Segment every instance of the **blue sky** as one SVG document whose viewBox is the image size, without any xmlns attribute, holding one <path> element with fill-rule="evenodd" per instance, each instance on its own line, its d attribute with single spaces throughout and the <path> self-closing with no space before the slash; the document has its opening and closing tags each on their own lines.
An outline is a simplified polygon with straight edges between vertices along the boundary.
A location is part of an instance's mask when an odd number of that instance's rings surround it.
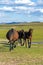
<svg viewBox="0 0 43 65">
<path fill-rule="evenodd" d="M 43 22 L 43 0 L 0 0 L 0 23 L 11 22 L 25 22 L 23 21 L 28 22 L 35 21 L 39 21 Z"/>
</svg>

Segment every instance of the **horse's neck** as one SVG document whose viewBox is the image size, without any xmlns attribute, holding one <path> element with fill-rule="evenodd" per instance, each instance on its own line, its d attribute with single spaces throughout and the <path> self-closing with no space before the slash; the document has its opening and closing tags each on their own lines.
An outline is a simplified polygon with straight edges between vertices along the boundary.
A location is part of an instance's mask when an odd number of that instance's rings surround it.
<svg viewBox="0 0 43 65">
<path fill-rule="evenodd" d="M 31 31 L 28 31 L 28 33 L 31 37 L 32 35 Z"/>
</svg>

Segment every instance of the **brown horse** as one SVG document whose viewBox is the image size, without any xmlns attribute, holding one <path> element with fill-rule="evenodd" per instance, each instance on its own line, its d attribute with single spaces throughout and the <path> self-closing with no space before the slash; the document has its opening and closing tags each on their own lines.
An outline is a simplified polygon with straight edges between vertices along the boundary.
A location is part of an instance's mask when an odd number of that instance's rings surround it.
<svg viewBox="0 0 43 65">
<path fill-rule="evenodd" d="M 22 45 L 22 40 L 20 39 L 22 39 L 24 35 L 23 34 L 24 30 L 17 31 L 13 29 L 11 29 L 7 32 L 6 37 L 9 41 L 10 45 L 10 51 L 14 48 L 12 47 L 16 47 L 16 45 L 14 45 L 14 42 L 19 39 L 20 41 L 21 47 Z"/>
<path fill-rule="evenodd" d="M 7 32 L 6 37 L 9 41 L 10 45 L 10 52 L 13 48 L 14 47 L 16 47 L 16 45 L 14 46 L 14 41 L 15 43 L 16 39 L 17 41 L 19 36 L 17 31 L 13 29 L 11 29 Z"/>
<path fill-rule="evenodd" d="M 32 47 L 31 46 L 32 39 L 32 35 L 33 29 L 29 29 L 29 31 L 25 31 L 24 34 L 24 41 L 27 48 L 26 38 L 28 41 L 28 48 Z M 24 46 L 24 43 L 23 44 Z"/>
</svg>

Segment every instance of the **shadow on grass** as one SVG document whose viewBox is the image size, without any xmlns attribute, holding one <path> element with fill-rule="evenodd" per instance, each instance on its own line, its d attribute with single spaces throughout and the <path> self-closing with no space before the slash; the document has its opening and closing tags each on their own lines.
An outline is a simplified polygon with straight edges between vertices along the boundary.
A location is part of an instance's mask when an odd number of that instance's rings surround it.
<svg viewBox="0 0 43 65">
<path fill-rule="evenodd" d="M 8 52 L 9 50 L 9 44 L 6 42 L 1 42 L 0 45 L 0 52 Z"/>
<path fill-rule="evenodd" d="M 10 52 L 10 43 L 6 42 L 4 42 L 4 41 L 0 43 L 0 52 Z"/>
</svg>

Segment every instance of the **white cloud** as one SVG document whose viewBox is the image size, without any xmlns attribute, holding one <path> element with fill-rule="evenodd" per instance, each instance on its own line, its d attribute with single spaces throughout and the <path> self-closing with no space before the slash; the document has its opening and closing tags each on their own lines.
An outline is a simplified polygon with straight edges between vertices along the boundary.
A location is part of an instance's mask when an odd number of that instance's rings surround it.
<svg viewBox="0 0 43 65">
<path fill-rule="evenodd" d="M 34 6 L 35 4 L 35 2 L 33 2 L 30 0 L 15 0 L 15 3 L 18 4 L 25 4 Z"/>
<path fill-rule="evenodd" d="M 39 10 L 42 14 L 43 13 L 43 9 L 40 8 Z"/>
<path fill-rule="evenodd" d="M 39 12 L 43 13 L 43 8 L 31 8 L 29 9 L 33 12 L 39 11 Z"/>
<path fill-rule="evenodd" d="M 21 6 L 15 7 L 17 9 L 23 10 L 27 10 L 27 7 Z"/>
<path fill-rule="evenodd" d="M 14 8 L 20 12 L 21 10 L 22 13 L 26 13 L 31 14 L 29 13 L 33 12 L 34 8 L 22 6 L 17 6 Z"/>
<path fill-rule="evenodd" d="M 27 3 L 31 1 L 25 0 L 15 0 L 15 3 L 19 3 L 19 4 L 23 3 Z"/>
<path fill-rule="evenodd" d="M 15 6 L 14 9 L 12 5 L 12 7 L 8 6 L 4 6 L 0 8 L 0 10 L 5 11 L 12 11 L 19 12 L 17 11 L 21 12 L 19 11 L 23 12 L 27 13 L 25 12 L 29 13 L 38 11 L 42 13 L 43 13 L 43 7 L 42 9 L 40 8 L 35 7 L 32 5 L 36 5 L 36 3 L 31 1 L 32 0 L 13 0 L 15 1 L 9 0 L 0 0 L 0 4 L 2 1 L 2 3 L 11 4 L 15 4 L 13 3 L 18 4 L 24 4 L 29 5 L 33 7 L 20 6 Z M 42 1 L 43 1 L 43 0 L 39 0 L 38 0 L 39 4 L 40 2 L 43 3 Z"/>
<path fill-rule="evenodd" d="M 35 6 L 36 4 L 37 3 L 30 1 L 32 0 L 13 0 L 15 1 L 9 0 L 0 0 L 0 4 L 24 4 L 32 6 Z"/>
<path fill-rule="evenodd" d="M 33 12 L 34 8 L 33 7 L 29 7 L 21 6 L 16 6 L 15 9 L 24 10 L 30 10 L 31 11 L 32 10 Z"/>
<path fill-rule="evenodd" d="M 5 6 L 1 8 L 0 9 L 0 10 L 5 11 L 13 11 L 15 10 L 11 7 L 7 7 Z"/>
<path fill-rule="evenodd" d="M 25 12 L 29 13 L 39 11 L 39 12 L 43 13 L 43 9 L 39 8 L 31 7 L 20 6 L 16 6 L 18 7 L 15 7 L 15 9 L 24 11 Z"/>
</svg>

